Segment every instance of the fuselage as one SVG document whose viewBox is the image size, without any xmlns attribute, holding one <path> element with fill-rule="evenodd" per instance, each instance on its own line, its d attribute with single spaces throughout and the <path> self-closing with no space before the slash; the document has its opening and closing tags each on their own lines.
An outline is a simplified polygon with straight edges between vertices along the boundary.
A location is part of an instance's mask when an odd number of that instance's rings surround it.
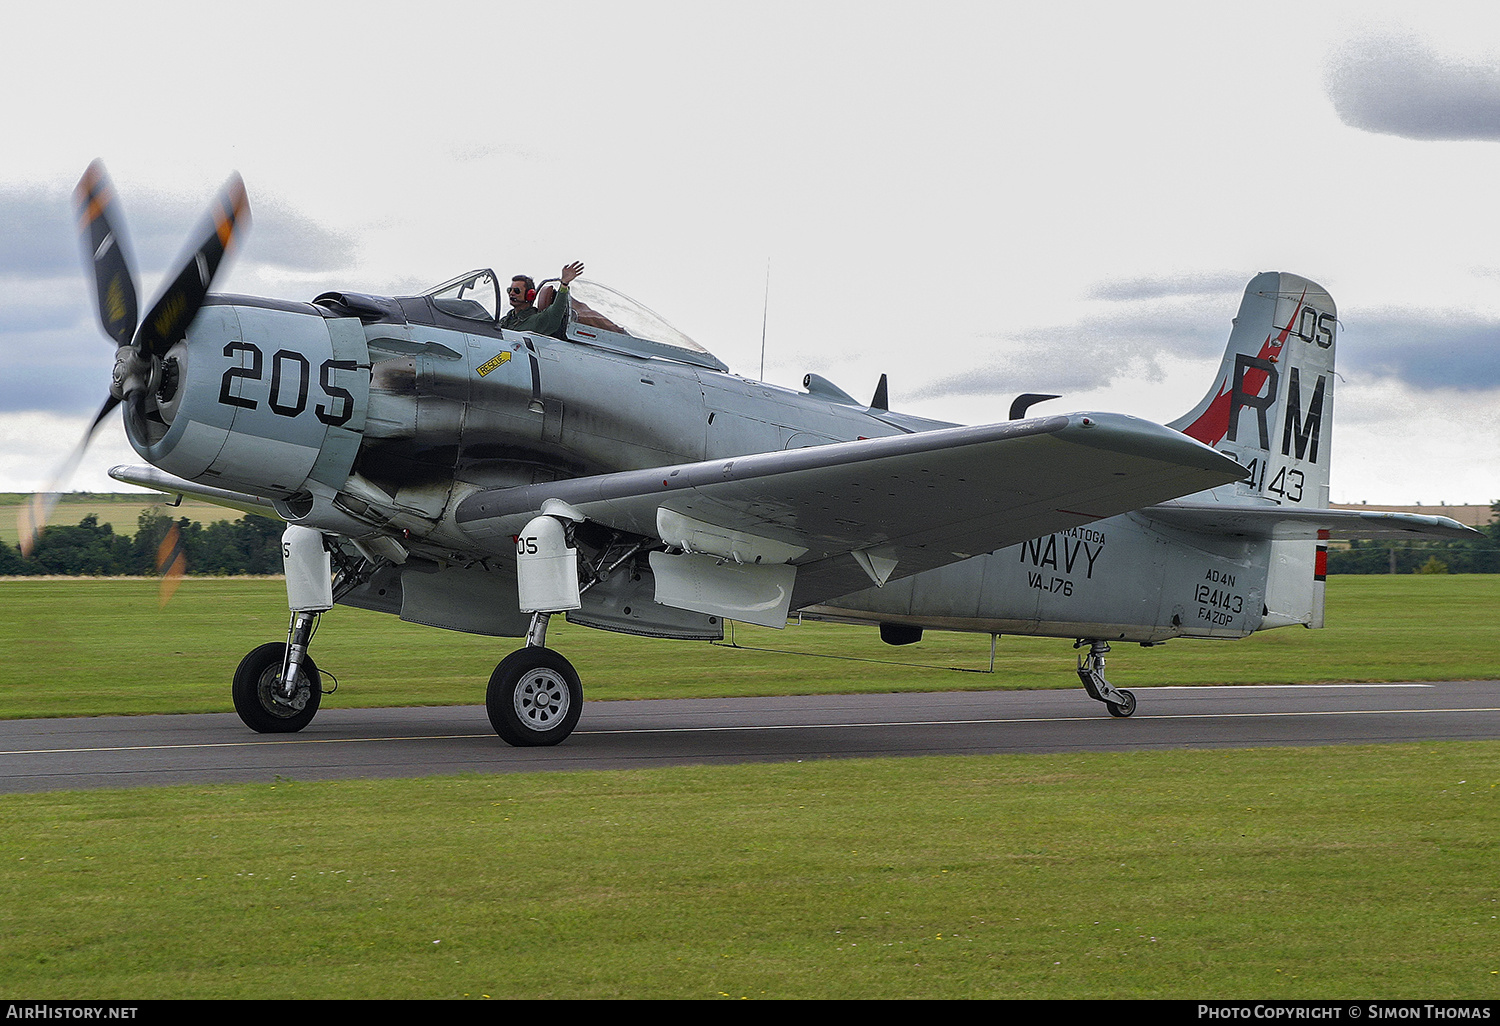
<svg viewBox="0 0 1500 1026">
<path fill-rule="evenodd" d="M 317 305 L 213 296 L 171 358 L 176 389 L 132 441 L 143 457 L 169 473 L 210 486 L 239 490 L 272 499 L 291 520 L 303 520 L 315 505 L 332 506 L 373 528 L 399 532 L 407 548 L 443 550 L 461 542 L 451 511 L 473 491 L 882 436 L 951 425 L 862 406 L 845 396 L 795 391 L 707 367 L 622 353 L 572 340 L 502 330 L 493 323 L 445 314 L 427 299 L 363 297 Z"/>
</svg>

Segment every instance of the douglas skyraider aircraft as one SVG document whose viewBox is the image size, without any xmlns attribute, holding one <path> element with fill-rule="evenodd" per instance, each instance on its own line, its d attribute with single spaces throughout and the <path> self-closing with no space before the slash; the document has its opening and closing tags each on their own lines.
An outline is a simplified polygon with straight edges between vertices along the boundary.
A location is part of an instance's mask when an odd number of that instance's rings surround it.
<svg viewBox="0 0 1500 1026">
<path fill-rule="evenodd" d="M 117 404 L 133 448 L 152 466 L 114 468 L 115 479 L 282 519 L 291 622 L 287 641 L 260 645 L 240 663 L 231 689 L 238 714 L 256 732 L 300 731 L 318 711 L 322 679 L 307 649 L 318 616 L 340 602 L 451 630 L 526 639 L 491 675 L 486 704 L 495 731 L 511 745 L 554 745 L 574 730 L 583 700 L 578 674 L 544 642 L 550 615 L 605 630 L 670 639 L 721 639 L 725 618 L 780 628 L 790 615 L 873 624 L 892 645 L 917 641 L 924 628 L 1074 638 L 1082 684 L 1113 716 L 1131 716 L 1136 699 L 1104 678 L 1110 642 L 1156 643 L 1174 638 L 1236 638 L 1279 625 L 1322 626 L 1326 540 L 1337 533 L 1473 533 L 1447 518 L 1327 510 L 1336 318 L 1330 295 L 1304 277 L 1272 271 L 1250 281 L 1213 387 L 1191 411 L 1167 427 L 1108 412 L 1026 417 L 1033 395 L 1021 396 L 1005 423 L 959 427 L 888 410 L 885 377 L 868 405 L 810 373 L 801 393 L 744 378 L 633 301 L 584 279 L 554 292 L 565 313 L 556 337 L 501 328 L 502 279 L 479 269 L 412 298 L 329 292 L 307 303 L 207 293 L 215 272 L 249 214 L 237 176 L 222 191 L 181 270 L 138 324 L 135 283 L 111 186 L 97 161 L 78 185 L 80 218 L 104 331 L 118 346 L 110 396 L 70 464 Z"/>
</svg>

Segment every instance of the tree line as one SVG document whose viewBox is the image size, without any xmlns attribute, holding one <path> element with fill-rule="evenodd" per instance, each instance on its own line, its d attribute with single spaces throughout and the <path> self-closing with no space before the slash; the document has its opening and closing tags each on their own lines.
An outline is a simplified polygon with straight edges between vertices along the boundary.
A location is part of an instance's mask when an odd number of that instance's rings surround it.
<svg viewBox="0 0 1500 1026">
<path fill-rule="evenodd" d="M 189 574 L 212 575 L 277 574 L 283 573 L 280 541 L 285 523 L 252 514 L 235 521 L 219 521 L 206 525 L 184 518 L 175 519 L 150 509 L 140 513 L 134 537 L 116 534 L 111 523 L 100 523 L 97 514 L 89 513 L 75 526 L 49 526 L 38 538 L 29 558 L 22 555 L 17 545 L 0 544 L 0 576 L 32 575 L 107 576 L 156 575 L 158 549 L 174 524 L 178 528 Z"/>
<path fill-rule="evenodd" d="M 22 556 L 17 546 L 0 543 L 0 576 L 40 575 L 103 576 L 157 574 L 157 550 L 173 525 L 178 528 L 189 574 L 212 575 L 279 574 L 283 571 L 280 542 L 284 523 L 256 515 L 206 525 L 148 509 L 140 514 L 134 537 L 116 534 L 110 523 L 100 523 L 97 514 L 89 513 L 75 526 L 51 526 L 40 536 L 29 558 Z M 1441 573 L 1500 573 L 1500 502 L 1492 506 L 1498 516 L 1474 539 L 1351 541 L 1348 546 L 1329 549 L 1327 570 L 1329 574 Z"/>
<path fill-rule="evenodd" d="M 1329 548 L 1327 570 L 1328 574 L 1390 574 L 1395 573 L 1442 574 L 1500 573 L 1500 501 L 1490 504 L 1493 515 L 1488 525 L 1479 529 L 1480 537 L 1472 539 L 1409 540 L 1393 539 L 1349 541 L 1347 547 Z"/>
</svg>

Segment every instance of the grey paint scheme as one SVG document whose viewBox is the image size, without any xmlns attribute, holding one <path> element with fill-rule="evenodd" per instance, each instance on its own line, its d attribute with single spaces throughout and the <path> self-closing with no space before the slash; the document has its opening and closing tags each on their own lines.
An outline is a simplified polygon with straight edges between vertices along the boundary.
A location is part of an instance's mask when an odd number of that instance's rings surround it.
<svg viewBox="0 0 1500 1026">
<path fill-rule="evenodd" d="M 1176 636 L 1234 638 L 1260 628 L 1270 547 L 1245 537 L 1221 536 L 1154 523 L 1141 514 L 1129 513 L 1068 531 L 1056 532 L 1016 545 L 806 609 L 809 619 L 867 620 L 953 630 L 1158 643 Z M 1223 583 L 1217 590 L 1230 596 L 1222 606 L 1206 607 L 1194 599 L 1199 584 L 1207 579 Z M 1200 619 L 1199 610 L 1208 608 L 1211 615 Z"/>
<path fill-rule="evenodd" d="M 1225 503 L 1263 501 L 1231 483 L 1245 473 L 1231 458 L 1170 429 L 1114 414 L 1079 414 L 965 428 L 850 404 L 848 395 L 820 379 L 804 394 L 695 365 L 495 328 L 442 313 L 432 318 L 452 328 L 416 323 L 425 301 L 410 299 L 307 306 L 228 297 L 205 306 L 188 337 L 191 410 L 137 451 L 200 495 L 218 489 L 271 499 L 284 519 L 353 539 L 397 544 L 405 562 L 382 566 L 339 601 L 453 629 L 506 636 L 523 635 L 527 621 L 517 608 L 512 539 L 548 498 L 560 498 L 609 530 L 654 542 L 659 505 L 713 524 L 804 546 L 793 601 L 810 615 L 956 629 L 1152 641 L 1174 636 L 1239 637 L 1263 625 L 1268 574 L 1277 558 L 1266 538 L 1299 536 L 1310 547 L 1318 526 L 1212 521 Z M 591 626 L 661 637 L 715 638 L 723 628 L 715 617 L 658 606 L 645 560 L 589 589 L 571 618 Z M 269 410 L 267 359 L 283 351 L 356 365 L 330 379 L 351 397 L 347 422 L 327 425 L 311 399 L 292 417 Z M 1275 320 L 1281 278 L 1273 274 L 1253 281 L 1236 332 L 1253 334 Z M 897 560 L 890 582 L 877 589 L 852 554 L 859 549 Z M 238 352 L 238 375 L 221 355 L 232 341 L 261 350 L 261 377 L 252 378 L 249 350 Z M 1198 491 L 1206 508 L 1131 512 Z M 255 410 L 215 402 L 222 384 L 236 399 L 259 389 Z M 188 420 L 211 432 L 195 446 L 183 441 Z"/>
</svg>

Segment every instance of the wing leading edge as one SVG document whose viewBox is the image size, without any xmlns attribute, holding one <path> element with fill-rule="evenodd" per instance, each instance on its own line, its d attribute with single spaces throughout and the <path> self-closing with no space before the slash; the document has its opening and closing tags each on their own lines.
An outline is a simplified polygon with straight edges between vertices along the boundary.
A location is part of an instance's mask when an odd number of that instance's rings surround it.
<svg viewBox="0 0 1500 1026">
<path fill-rule="evenodd" d="M 1168 428 L 1124 415 L 1090 413 L 938 430 L 478 492 L 458 505 L 457 523 L 480 550 L 510 556 L 516 536 L 548 499 L 560 500 L 587 518 L 626 533 L 661 539 L 660 513 L 786 547 L 797 570 L 793 605 L 802 605 L 867 587 L 871 581 L 910 575 L 1035 537 L 1241 479 L 1244 469 L 1209 447 Z"/>
</svg>

